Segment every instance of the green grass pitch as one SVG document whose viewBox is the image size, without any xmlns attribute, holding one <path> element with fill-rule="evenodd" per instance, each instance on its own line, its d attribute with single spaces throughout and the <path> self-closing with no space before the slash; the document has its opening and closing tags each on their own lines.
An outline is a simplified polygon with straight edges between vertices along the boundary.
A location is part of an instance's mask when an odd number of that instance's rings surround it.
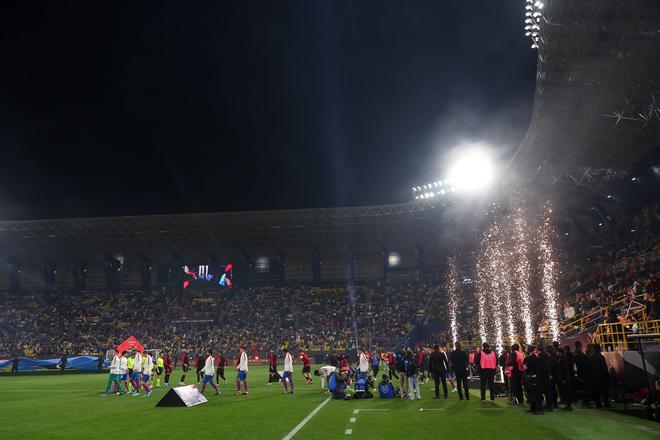
<svg viewBox="0 0 660 440">
<path fill-rule="evenodd" d="M 233 396 L 235 373 L 228 369 L 229 385 L 221 384 L 222 396 L 216 397 L 207 389 L 208 403 L 189 408 L 156 408 L 155 404 L 167 392 L 165 388 L 156 389 L 150 398 L 112 395 L 105 398 L 99 396 L 106 382 L 106 375 L 94 374 L 41 375 L 33 376 L 0 376 L 0 439 L 126 439 L 130 438 L 157 439 L 221 438 L 226 439 L 283 439 L 329 396 L 320 390 L 318 381 L 307 386 L 297 370 L 294 376 L 297 381 L 296 395 L 281 395 L 281 385 L 265 385 L 267 375 L 265 367 L 255 367 L 250 370 L 250 396 Z M 556 412 L 540 416 L 528 415 L 523 408 L 509 406 L 504 398 L 493 404 L 479 402 L 474 393 L 471 401 L 459 401 L 455 393 L 446 400 L 434 400 L 430 382 L 422 385 L 422 401 L 380 400 L 328 401 L 292 438 L 297 439 L 429 439 L 565 439 L 596 440 L 611 439 L 624 440 L 660 438 L 660 429 L 653 423 L 603 410 L 578 410 L 572 413 Z M 172 376 L 178 381 L 180 370 Z"/>
</svg>

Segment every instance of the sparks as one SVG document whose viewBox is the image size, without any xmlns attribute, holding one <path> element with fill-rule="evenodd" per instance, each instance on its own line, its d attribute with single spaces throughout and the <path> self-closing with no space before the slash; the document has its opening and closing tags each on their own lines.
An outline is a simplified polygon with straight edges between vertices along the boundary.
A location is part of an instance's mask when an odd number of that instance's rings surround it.
<svg viewBox="0 0 660 440">
<path fill-rule="evenodd" d="M 525 210 L 520 206 L 515 209 L 515 214 L 513 223 L 514 229 L 514 259 L 515 263 L 514 265 L 516 289 L 518 293 L 518 300 L 520 313 L 524 327 L 524 334 L 526 343 L 531 344 L 534 339 L 534 332 L 532 322 L 530 292 L 530 267 L 528 249 L 528 241 L 527 234 L 528 228 L 525 216 Z"/>
<path fill-rule="evenodd" d="M 449 307 L 450 327 L 453 345 L 455 347 L 458 340 L 458 324 L 457 320 L 458 312 L 458 305 L 459 287 L 458 276 L 457 257 L 448 257 L 448 267 L 446 283 L 449 302 Z"/>
<path fill-rule="evenodd" d="M 545 212 L 539 230 L 539 250 L 542 261 L 542 277 L 541 284 L 545 305 L 545 316 L 550 325 L 550 330 L 553 341 L 559 340 L 559 331 L 558 310 L 557 301 L 558 293 L 556 288 L 557 266 L 554 255 L 554 248 L 552 243 L 554 235 L 554 230 L 551 221 L 551 210 L 548 202 L 544 207 Z"/>
</svg>

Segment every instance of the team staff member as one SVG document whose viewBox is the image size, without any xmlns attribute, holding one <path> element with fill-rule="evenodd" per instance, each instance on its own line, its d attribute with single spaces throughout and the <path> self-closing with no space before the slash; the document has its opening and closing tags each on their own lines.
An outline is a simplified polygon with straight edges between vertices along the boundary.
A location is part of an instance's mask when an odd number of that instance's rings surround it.
<svg viewBox="0 0 660 440">
<path fill-rule="evenodd" d="M 487 343 L 483 343 L 481 352 L 477 355 L 475 355 L 475 363 L 479 366 L 479 370 L 481 394 L 481 401 L 486 401 L 486 387 L 488 386 L 490 393 L 490 400 L 495 401 L 495 389 L 494 380 L 497 364 L 497 355 L 490 349 L 490 345 Z"/>
<path fill-rule="evenodd" d="M 303 352 L 301 352 L 300 357 L 301 361 L 303 362 L 303 366 L 302 373 L 305 378 L 308 385 L 313 383 L 313 381 L 310 373 L 311 367 L 311 358 L 310 358 Z"/>
<path fill-rule="evenodd" d="M 466 400 L 469 400 L 469 385 L 468 380 L 469 358 L 466 352 L 462 350 L 461 342 L 456 342 L 454 351 L 450 353 L 450 362 L 456 379 L 459 398 L 462 401 L 464 392 Z"/>
<path fill-rule="evenodd" d="M 430 356 L 430 371 L 433 376 L 435 384 L 435 399 L 439 399 L 439 385 L 441 380 L 444 397 L 447 400 L 448 394 L 446 378 L 446 374 L 449 369 L 448 360 L 446 352 L 442 351 L 440 346 L 436 344 L 433 351 Z"/>
</svg>

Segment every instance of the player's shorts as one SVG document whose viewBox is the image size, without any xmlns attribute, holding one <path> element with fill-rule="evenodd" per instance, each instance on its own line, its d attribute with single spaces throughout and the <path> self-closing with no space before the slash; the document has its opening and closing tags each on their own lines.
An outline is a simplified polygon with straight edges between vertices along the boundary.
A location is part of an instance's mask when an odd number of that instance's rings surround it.
<svg viewBox="0 0 660 440">
<path fill-rule="evenodd" d="M 446 374 L 446 379 L 450 380 L 454 380 L 455 379 L 455 375 L 453 371 L 447 371 Z"/>
<path fill-rule="evenodd" d="M 142 380 L 144 382 L 148 382 L 150 378 L 150 375 L 144 374 L 143 373 L 141 381 Z"/>
<path fill-rule="evenodd" d="M 163 372 L 163 367 L 157 367 L 157 375 L 161 375 Z"/>
<path fill-rule="evenodd" d="M 119 375 L 119 380 L 122 381 L 126 381 L 128 377 L 128 374 L 126 373 L 122 373 L 124 374 Z"/>
<path fill-rule="evenodd" d="M 238 371 L 237 379 L 240 380 L 247 380 L 247 371 L 241 370 Z"/>
<path fill-rule="evenodd" d="M 284 371 L 282 377 L 282 379 L 283 381 L 287 379 L 288 378 L 290 382 L 292 379 L 292 372 L 288 371 Z"/>
<path fill-rule="evenodd" d="M 302 372 L 305 373 L 309 373 L 311 368 L 311 366 L 303 366 Z"/>
<path fill-rule="evenodd" d="M 277 368 L 272 366 L 269 366 L 269 373 L 277 373 Z"/>
<path fill-rule="evenodd" d="M 189 368 L 189 366 L 184 364 L 183 366 L 182 364 L 182 369 L 184 374 L 188 372 Z"/>
<path fill-rule="evenodd" d="M 131 368 L 132 369 L 128 369 L 128 377 L 132 378 L 133 376 L 133 369 Z"/>
<path fill-rule="evenodd" d="M 141 372 L 134 372 L 132 375 L 132 379 L 135 380 L 139 381 L 141 378 Z"/>
<path fill-rule="evenodd" d="M 208 383 L 212 383 L 213 381 L 213 375 L 204 375 L 203 378 L 203 383 L 207 384 Z"/>
</svg>

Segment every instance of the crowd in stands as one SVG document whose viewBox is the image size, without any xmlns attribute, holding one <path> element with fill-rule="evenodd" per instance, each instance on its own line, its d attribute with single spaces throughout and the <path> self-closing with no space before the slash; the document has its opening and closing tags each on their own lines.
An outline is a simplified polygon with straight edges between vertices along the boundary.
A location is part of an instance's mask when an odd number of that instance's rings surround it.
<svg viewBox="0 0 660 440">
<path fill-rule="evenodd" d="M 618 240 L 596 248 L 593 255 L 586 263 L 573 265 L 565 270 L 571 277 L 565 281 L 567 288 L 562 304 L 561 316 L 567 322 L 576 322 L 588 315 L 591 321 L 598 323 L 609 322 L 624 319 L 631 314 L 631 304 L 645 307 L 645 316 L 649 319 L 656 319 L 660 317 L 656 303 L 656 298 L 660 283 L 660 214 L 657 204 L 646 208 L 634 219 L 632 229 L 622 232 Z"/>
<path fill-rule="evenodd" d="M 395 347 L 415 324 L 420 302 L 429 297 L 426 286 L 420 286 L 374 287 L 360 286 L 352 288 L 268 287 L 239 288 L 203 297 L 181 297 L 166 290 L 147 292 L 131 290 L 113 294 L 106 292 L 88 292 L 80 294 L 32 292 L 19 294 L 0 293 L 0 358 L 11 356 L 54 356 L 65 352 L 81 354 L 96 354 L 116 345 L 132 334 L 146 347 L 179 350 L 210 346 L 231 352 L 244 343 L 251 357 L 264 356 L 269 350 L 287 346 L 308 351 L 348 350 L 354 346 L 357 328 L 358 343 Z"/>
<path fill-rule="evenodd" d="M 391 350 L 411 341 L 403 340 L 417 324 L 440 323 L 439 331 L 420 342 L 451 341 L 448 325 L 448 301 L 443 286 L 415 283 L 402 283 L 398 285 L 371 284 L 352 287 L 318 287 L 302 286 L 237 288 L 203 296 L 179 295 L 163 288 L 152 291 L 124 290 L 117 294 L 106 292 L 65 293 L 61 292 L 23 292 L 19 294 L 0 292 L 0 358 L 12 356 L 57 356 L 64 352 L 79 354 L 99 354 L 131 335 L 136 336 L 146 347 L 177 350 L 195 350 L 206 345 L 230 352 L 245 344 L 251 357 L 265 356 L 269 350 L 284 347 L 311 352 L 348 351 L 357 346 Z M 572 265 L 564 268 L 565 277 L 560 281 L 561 301 L 560 313 L 564 334 L 588 330 L 583 324 L 568 326 L 588 315 L 590 326 L 632 318 L 631 310 L 644 309 L 644 317 L 658 320 L 657 294 L 660 287 L 660 217 L 657 204 L 643 210 L 633 222 L 632 228 L 612 243 L 596 249 L 588 262 L 574 257 Z M 472 286 L 468 283 L 462 286 L 459 315 L 461 340 L 476 340 L 478 336 L 477 308 Z M 547 325 L 540 314 L 534 317 L 541 333 Z M 543 307 L 536 307 L 541 314 Z"/>
</svg>

